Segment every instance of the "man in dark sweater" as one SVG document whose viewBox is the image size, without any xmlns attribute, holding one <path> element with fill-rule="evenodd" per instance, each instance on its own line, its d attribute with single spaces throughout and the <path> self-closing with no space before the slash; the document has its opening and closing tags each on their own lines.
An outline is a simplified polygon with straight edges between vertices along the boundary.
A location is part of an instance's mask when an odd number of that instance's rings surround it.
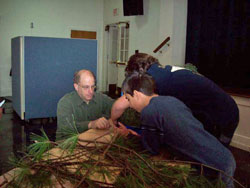
<svg viewBox="0 0 250 188">
<path fill-rule="evenodd" d="M 222 173 L 222 179 L 228 187 L 233 187 L 233 181 L 227 176 L 233 176 L 236 166 L 234 158 L 231 152 L 216 139 L 215 137 L 205 130 L 201 122 L 194 117 L 190 109 L 182 102 L 176 98 L 171 96 L 160 96 L 155 93 L 155 83 L 151 76 L 146 74 L 133 73 L 125 79 L 122 86 L 122 90 L 126 99 L 128 102 L 130 107 L 141 113 L 141 138 L 143 146 L 150 152 L 153 154 L 158 154 L 161 147 L 169 147 L 179 152 L 183 155 L 193 160 L 220 170 L 226 173 Z M 119 132 L 126 132 L 125 126 L 121 126 L 116 130 Z"/>
</svg>

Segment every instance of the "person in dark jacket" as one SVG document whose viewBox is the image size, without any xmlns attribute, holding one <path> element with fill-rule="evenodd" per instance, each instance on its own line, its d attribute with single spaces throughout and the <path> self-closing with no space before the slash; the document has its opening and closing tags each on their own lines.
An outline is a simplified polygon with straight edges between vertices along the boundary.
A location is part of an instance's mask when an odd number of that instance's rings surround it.
<svg viewBox="0 0 250 188">
<path fill-rule="evenodd" d="M 163 68 L 157 59 L 145 53 L 137 53 L 130 57 L 126 69 L 126 76 L 134 72 L 144 73 L 145 72 L 151 75 L 154 79 L 156 83 L 157 92 L 159 95 L 172 96 L 180 100 L 187 106 L 190 108 L 195 118 L 197 118 L 203 125 L 206 130 L 220 140 L 225 146 L 229 146 L 239 121 L 239 111 L 237 105 L 231 96 L 224 91 L 217 85 L 206 77 L 183 68 L 181 69 L 168 65 Z M 128 101 L 122 95 L 114 104 L 112 108 L 111 118 L 115 124 L 117 120 L 129 105 Z"/>
<path fill-rule="evenodd" d="M 144 147 L 146 149 L 153 154 L 159 154 L 161 147 L 169 147 L 179 152 L 183 155 L 193 160 L 220 170 L 224 172 L 221 176 L 227 187 L 234 187 L 233 182 L 231 178 L 234 174 L 236 166 L 234 158 L 231 152 L 212 135 L 204 129 L 202 123 L 194 117 L 190 109 L 182 102 L 176 98 L 171 96 L 160 96 L 155 93 L 155 84 L 153 78 L 149 75 L 145 74 L 133 73 L 125 79 L 122 86 L 122 90 L 124 93 L 125 98 L 128 102 L 130 107 L 141 113 L 141 140 Z M 128 132 L 125 126 L 119 123 L 120 127 L 116 128 L 118 133 Z"/>
</svg>

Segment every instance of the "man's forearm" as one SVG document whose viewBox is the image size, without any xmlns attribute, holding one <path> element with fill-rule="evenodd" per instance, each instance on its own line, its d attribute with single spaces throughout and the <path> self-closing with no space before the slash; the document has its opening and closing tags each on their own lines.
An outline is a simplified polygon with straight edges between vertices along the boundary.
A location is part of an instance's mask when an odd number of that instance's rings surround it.
<svg viewBox="0 0 250 188">
<path fill-rule="evenodd" d="M 83 121 L 81 122 L 76 122 L 78 132 L 81 133 L 88 130 L 89 129 L 88 124 L 89 126 L 90 121 Z"/>
<path fill-rule="evenodd" d="M 122 96 L 118 99 L 115 102 L 112 107 L 111 112 L 111 120 L 115 123 L 117 122 L 117 118 L 118 120 L 119 118 L 129 106 L 129 102 L 127 100 L 124 95 Z"/>
</svg>

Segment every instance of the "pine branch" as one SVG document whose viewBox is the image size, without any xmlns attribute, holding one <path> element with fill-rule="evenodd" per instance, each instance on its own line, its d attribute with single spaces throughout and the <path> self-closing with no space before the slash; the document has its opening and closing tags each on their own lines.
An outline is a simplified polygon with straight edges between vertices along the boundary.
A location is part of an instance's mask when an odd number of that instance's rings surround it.
<svg viewBox="0 0 250 188">
<path fill-rule="evenodd" d="M 100 187 L 104 186 L 123 187 L 195 187 L 215 187 L 220 188 L 225 186 L 221 180 L 214 182 L 207 180 L 204 176 L 197 174 L 192 174 L 193 170 L 184 166 L 178 165 L 169 167 L 168 163 L 183 164 L 195 164 L 190 162 L 182 161 L 170 161 L 162 160 L 157 162 L 152 160 L 149 154 L 144 151 L 141 146 L 136 140 L 113 136 L 109 143 L 98 141 L 103 135 L 91 141 L 89 140 L 79 139 L 77 134 L 72 133 L 70 137 L 64 141 L 54 143 L 49 141 L 47 136 L 35 136 L 36 143 L 30 148 L 29 155 L 19 161 L 14 161 L 20 168 L 19 173 L 14 176 L 13 180 L 4 185 L 27 187 L 25 186 L 42 187 L 49 184 L 53 175 L 62 188 L 65 181 L 70 181 L 76 187 Z M 54 154 L 46 151 L 54 146 L 58 146 L 62 152 L 60 156 L 51 156 Z M 92 179 L 94 173 L 100 175 L 101 179 Z M 207 165 L 196 164 L 201 166 L 209 168 Z M 106 181 L 106 177 L 112 182 Z"/>
</svg>

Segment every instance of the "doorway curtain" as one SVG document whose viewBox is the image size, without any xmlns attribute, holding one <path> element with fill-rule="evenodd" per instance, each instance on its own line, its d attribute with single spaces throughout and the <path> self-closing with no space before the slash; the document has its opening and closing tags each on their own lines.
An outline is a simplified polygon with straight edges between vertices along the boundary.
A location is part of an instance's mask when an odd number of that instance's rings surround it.
<svg viewBox="0 0 250 188">
<path fill-rule="evenodd" d="M 201 0 L 188 0 L 187 32 L 186 47 L 186 54 L 185 63 L 191 63 L 195 65 L 200 73 L 209 78 L 221 86 L 227 88 L 245 88 L 250 89 L 250 0 L 211 0 L 207 1 Z"/>
</svg>

